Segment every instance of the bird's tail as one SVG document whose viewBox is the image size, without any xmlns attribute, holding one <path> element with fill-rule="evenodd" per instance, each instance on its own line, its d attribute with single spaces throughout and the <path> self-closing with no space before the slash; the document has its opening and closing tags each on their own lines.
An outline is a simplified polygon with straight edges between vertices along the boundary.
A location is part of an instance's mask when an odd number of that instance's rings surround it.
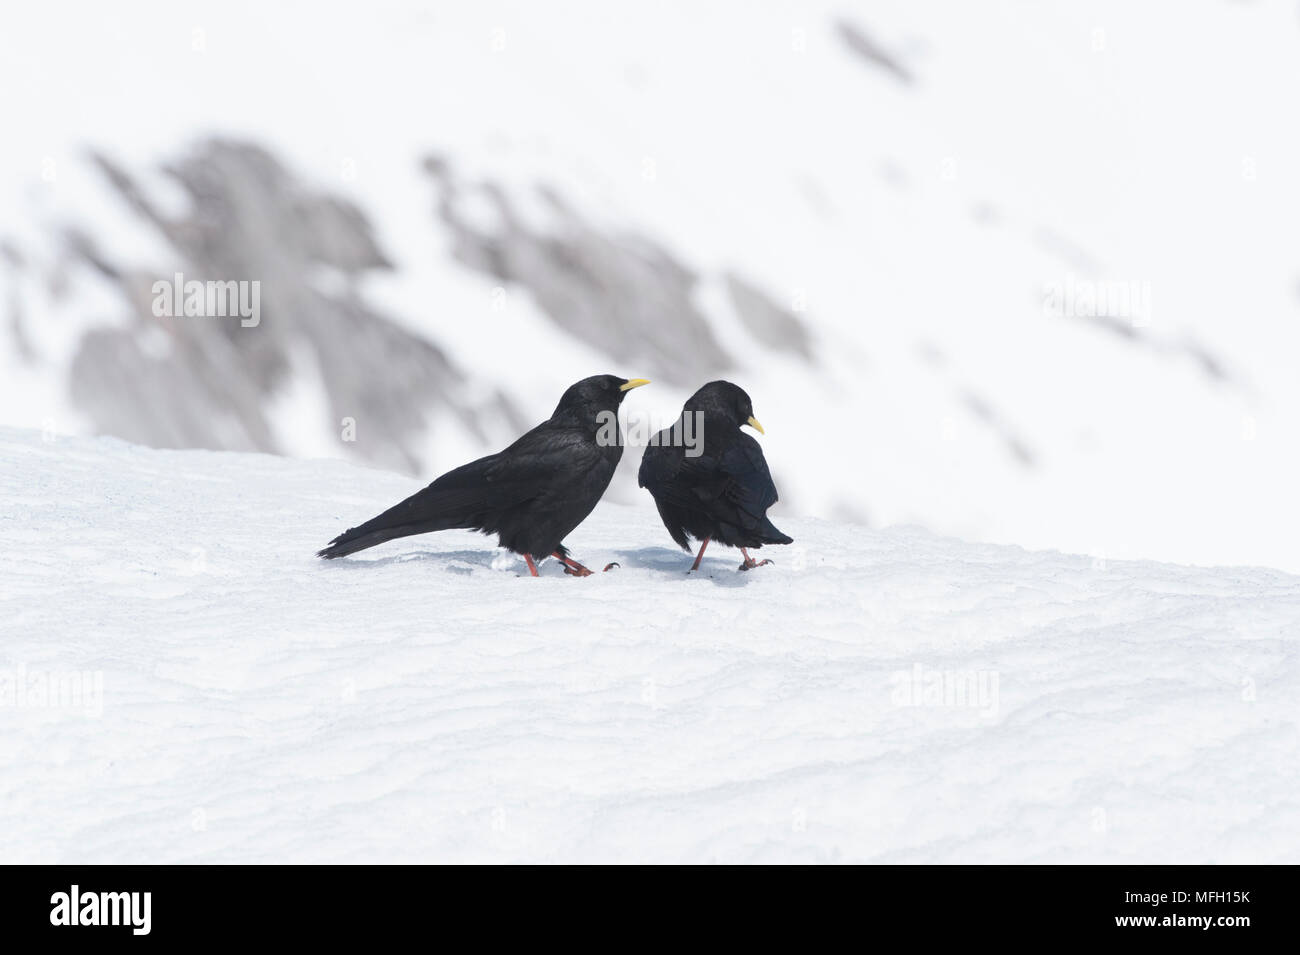
<svg viewBox="0 0 1300 955">
<path fill-rule="evenodd" d="M 351 528 L 332 541 L 328 546 L 317 552 L 318 558 L 333 559 L 349 555 L 392 539 L 408 536 L 422 532 L 423 528 L 413 525 L 380 528 L 368 530 L 365 524 Z"/>
<path fill-rule="evenodd" d="M 488 456 L 444 474 L 428 486 L 368 521 L 344 532 L 317 553 L 318 557 L 329 559 L 340 558 L 393 539 L 454 528 L 481 528 L 490 512 L 493 492 L 481 475 L 496 456 Z"/>
<path fill-rule="evenodd" d="M 764 517 L 763 524 L 760 530 L 764 544 L 789 544 L 793 543 L 793 539 L 776 528 L 768 518 Z"/>
</svg>

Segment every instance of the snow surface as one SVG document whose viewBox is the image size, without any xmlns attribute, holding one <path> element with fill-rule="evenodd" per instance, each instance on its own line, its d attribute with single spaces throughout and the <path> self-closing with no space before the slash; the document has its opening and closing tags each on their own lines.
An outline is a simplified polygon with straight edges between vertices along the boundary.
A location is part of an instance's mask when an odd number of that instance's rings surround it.
<svg viewBox="0 0 1300 955">
<path fill-rule="evenodd" d="M 741 575 L 735 551 L 712 549 L 695 577 L 648 506 L 603 505 L 567 542 L 590 565 L 618 559 L 622 569 L 585 579 L 566 578 L 550 560 L 537 580 L 485 537 L 456 531 L 397 542 L 330 564 L 311 556 L 329 538 L 416 488 L 413 480 L 340 462 L 139 448 L 112 439 L 56 438 L 6 428 L 0 434 L 0 752 L 0 860 L 11 862 L 529 861 L 910 862 L 1300 862 L 1296 703 L 1300 682 L 1300 578 L 1272 570 L 1116 562 L 951 540 L 912 528 L 874 530 L 807 519 L 782 520 L 797 545 L 764 550 L 777 564 Z M 103 691 L 40 706 L 38 681 L 74 672 L 100 674 Z M 976 675 L 976 706 L 925 697 L 937 676 Z"/>
</svg>

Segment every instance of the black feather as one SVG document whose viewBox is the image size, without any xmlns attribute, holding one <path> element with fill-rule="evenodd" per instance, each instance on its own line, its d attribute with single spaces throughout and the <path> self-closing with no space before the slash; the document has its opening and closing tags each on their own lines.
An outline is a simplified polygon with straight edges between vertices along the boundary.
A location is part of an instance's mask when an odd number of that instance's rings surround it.
<svg viewBox="0 0 1300 955">
<path fill-rule="evenodd" d="M 622 436 L 613 417 L 626 392 L 619 389 L 628 380 L 612 376 L 596 376 L 577 383 L 566 391 L 551 418 L 528 432 L 503 451 L 479 459 L 444 474 L 422 490 L 366 522 L 342 533 L 316 555 L 325 558 L 341 557 L 396 538 L 454 528 L 470 529 L 497 535 L 501 547 L 540 559 L 557 552 L 566 554 L 562 540 L 588 516 L 605 491 L 622 454 Z"/>
</svg>

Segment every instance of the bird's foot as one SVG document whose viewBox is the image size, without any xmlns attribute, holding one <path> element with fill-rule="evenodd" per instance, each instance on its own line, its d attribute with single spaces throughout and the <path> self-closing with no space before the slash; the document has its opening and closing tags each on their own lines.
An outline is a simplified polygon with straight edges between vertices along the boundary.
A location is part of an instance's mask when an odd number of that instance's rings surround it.
<svg viewBox="0 0 1300 955">
<path fill-rule="evenodd" d="M 593 571 L 580 564 L 575 561 L 570 561 L 566 559 L 564 563 L 566 574 L 582 577 L 593 575 Z M 617 562 L 611 562 L 604 567 L 602 572 L 607 572 L 613 569 L 622 566 Z"/>
<path fill-rule="evenodd" d="M 557 551 L 552 556 L 561 561 L 564 567 L 564 572 L 569 575 L 580 577 L 590 576 L 594 572 L 581 564 L 564 555 Z"/>
<path fill-rule="evenodd" d="M 566 574 L 579 577 L 584 577 L 593 575 L 593 571 L 581 564 L 562 554 L 557 551 L 552 556 L 561 561 Z M 611 562 L 604 567 L 602 572 L 607 572 L 616 567 L 620 567 L 619 562 Z"/>
<path fill-rule="evenodd" d="M 756 560 L 750 556 L 744 548 L 741 548 L 744 560 L 738 568 L 739 571 L 747 571 L 754 568 L 773 563 L 770 559 Z"/>
</svg>

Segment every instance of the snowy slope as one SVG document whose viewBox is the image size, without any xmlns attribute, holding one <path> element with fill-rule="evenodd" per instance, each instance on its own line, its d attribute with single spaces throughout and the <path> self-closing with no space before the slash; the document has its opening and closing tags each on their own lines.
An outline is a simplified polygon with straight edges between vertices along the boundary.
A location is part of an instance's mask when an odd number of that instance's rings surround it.
<svg viewBox="0 0 1300 955">
<path fill-rule="evenodd" d="M 602 505 L 568 542 L 591 565 L 619 559 L 622 569 L 580 581 L 547 564 L 538 580 L 480 535 L 449 533 L 395 543 L 328 565 L 310 555 L 335 533 L 414 489 L 413 480 L 348 464 L 196 451 L 154 451 L 103 438 L 44 441 L 35 431 L 1 430 L 0 443 L 0 803 L 0 859 L 13 862 L 470 861 L 1300 862 L 1296 703 L 1300 682 L 1300 579 L 1274 570 L 1117 563 L 952 540 L 907 528 L 880 531 L 807 519 L 782 520 L 797 545 L 771 549 L 776 565 L 738 575 L 734 552 L 710 553 L 704 574 L 692 578 L 649 506 Z M 88 672 L 85 695 L 39 706 L 39 681 Z M 929 696 L 942 678 L 972 678 L 970 704 Z"/>
</svg>

